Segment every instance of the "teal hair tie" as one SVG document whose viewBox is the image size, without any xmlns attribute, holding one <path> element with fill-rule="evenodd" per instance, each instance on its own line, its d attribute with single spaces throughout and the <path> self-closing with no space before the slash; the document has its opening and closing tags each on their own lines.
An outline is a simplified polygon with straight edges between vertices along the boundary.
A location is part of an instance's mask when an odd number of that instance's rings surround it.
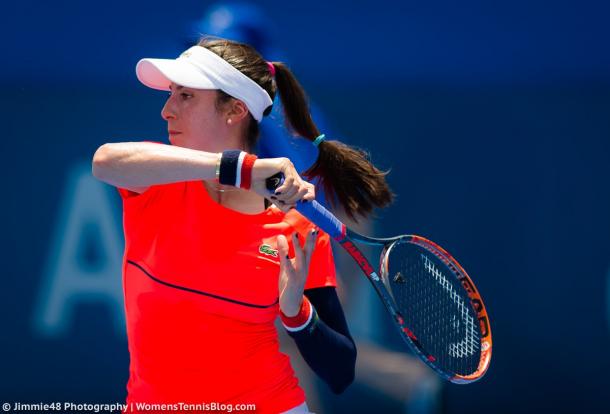
<svg viewBox="0 0 610 414">
<path fill-rule="evenodd" d="M 321 142 L 325 140 L 325 134 L 321 134 L 313 141 L 313 145 L 316 147 L 318 147 Z"/>
</svg>

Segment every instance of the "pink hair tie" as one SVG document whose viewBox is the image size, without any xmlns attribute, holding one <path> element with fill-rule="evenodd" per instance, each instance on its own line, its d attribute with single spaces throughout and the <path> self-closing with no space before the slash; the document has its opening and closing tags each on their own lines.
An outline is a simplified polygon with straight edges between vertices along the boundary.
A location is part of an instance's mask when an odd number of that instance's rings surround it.
<svg viewBox="0 0 610 414">
<path fill-rule="evenodd" d="M 266 62 L 269 68 L 270 74 L 271 72 L 272 77 L 276 77 L 275 76 L 276 71 L 274 66 L 272 62 L 268 62 L 268 61 Z"/>
</svg>

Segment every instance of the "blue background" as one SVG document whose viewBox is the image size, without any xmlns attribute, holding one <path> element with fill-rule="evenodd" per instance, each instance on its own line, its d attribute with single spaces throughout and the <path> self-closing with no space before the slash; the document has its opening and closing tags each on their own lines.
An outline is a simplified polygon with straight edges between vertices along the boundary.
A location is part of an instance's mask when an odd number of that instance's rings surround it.
<svg viewBox="0 0 610 414">
<path fill-rule="evenodd" d="M 483 380 L 468 386 L 442 385 L 434 410 L 449 413 L 515 413 L 519 412 L 610 413 L 608 373 L 610 369 L 610 185 L 610 32 L 608 3 L 520 1 L 493 3 L 354 1 L 290 3 L 269 0 L 257 3 L 267 16 L 274 41 L 332 127 L 337 139 L 369 150 L 378 167 L 391 170 L 388 180 L 398 196 L 394 205 L 378 213 L 372 231 L 379 236 L 402 232 L 420 234 L 446 247 L 470 271 L 486 301 L 493 329 L 494 350 L 491 368 Z M 152 139 L 165 140 L 165 124 L 159 115 L 165 95 L 142 87 L 135 78 L 134 65 L 140 57 L 175 57 L 182 49 L 188 26 L 212 4 L 203 2 L 54 2 L 24 1 L 4 4 L 1 20 L 0 110 L 5 137 L 1 140 L 3 181 L 2 286 L 0 290 L 1 358 L 0 401 L 123 401 L 128 371 L 127 345 L 112 294 L 81 295 L 59 324 L 43 324 L 53 280 L 66 268 L 56 263 L 69 234 L 78 239 L 71 266 L 92 277 L 113 273 L 120 282 L 120 269 L 106 267 L 123 247 L 112 243 L 114 234 L 122 242 L 119 199 L 110 187 L 84 180 L 94 151 L 105 142 Z M 357 307 L 346 298 L 346 310 L 358 341 L 370 341 L 393 351 L 401 345 L 373 296 L 369 296 L 373 322 L 366 326 Z M 380 406 L 361 393 L 359 381 L 343 396 L 331 396 L 320 387 L 322 412 L 368 412 Z M 346 286 L 361 275 L 342 273 Z M 80 217 L 76 230 L 70 231 L 70 217 Z M 387 411 L 405 412 L 398 403 Z M 108 200 L 109 211 L 95 199 Z"/>
</svg>

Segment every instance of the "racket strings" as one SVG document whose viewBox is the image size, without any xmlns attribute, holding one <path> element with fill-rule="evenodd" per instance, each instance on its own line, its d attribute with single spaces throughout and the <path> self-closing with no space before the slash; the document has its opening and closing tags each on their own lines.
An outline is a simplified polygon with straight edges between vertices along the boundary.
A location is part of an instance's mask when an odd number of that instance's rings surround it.
<svg viewBox="0 0 610 414">
<path fill-rule="evenodd" d="M 402 243 L 390 250 L 388 261 L 388 284 L 406 324 L 415 336 L 423 354 L 435 365 L 444 371 L 467 376 L 477 370 L 480 358 L 480 336 L 477 324 L 478 320 L 467 296 L 456 277 L 437 257 L 421 247 L 408 243 Z"/>
<path fill-rule="evenodd" d="M 432 275 L 445 292 L 449 295 L 453 304 L 457 305 L 460 317 L 459 319 L 454 315 L 451 316 L 452 324 L 456 330 L 461 320 L 465 323 L 465 328 L 466 333 L 463 340 L 458 342 L 449 344 L 449 354 L 454 357 L 461 358 L 474 354 L 476 351 L 476 346 L 475 339 L 478 339 L 478 334 L 475 330 L 474 319 L 471 315 L 464 300 L 460 296 L 445 276 L 440 271 L 428 257 L 423 254 L 420 254 L 425 270 Z"/>
</svg>

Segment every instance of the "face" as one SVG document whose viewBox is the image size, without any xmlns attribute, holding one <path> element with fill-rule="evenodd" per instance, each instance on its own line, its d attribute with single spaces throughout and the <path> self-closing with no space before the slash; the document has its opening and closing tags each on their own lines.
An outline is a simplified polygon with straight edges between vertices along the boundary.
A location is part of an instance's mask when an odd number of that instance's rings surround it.
<svg viewBox="0 0 610 414">
<path fill-rule="evenodd" d="M 162 117 L 166 120 L 170 143 L 177 146 L 210 152 L 220 152 L 232 145 L 231 132 L 227 124 L 227 116 L 217 109 L 215 105 L 217 94 L 217 90 L 204 90 L 188 88 L 172 83 L 170 87 L 169 96 L 161 112 Z"/>
</svg>

